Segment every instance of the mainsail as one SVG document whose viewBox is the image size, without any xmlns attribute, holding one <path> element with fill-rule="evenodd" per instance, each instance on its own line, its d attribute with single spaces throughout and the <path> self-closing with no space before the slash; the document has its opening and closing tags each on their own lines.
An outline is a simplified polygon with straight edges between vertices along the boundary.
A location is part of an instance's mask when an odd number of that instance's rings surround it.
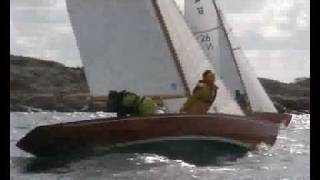
<svg viewBox="0 0 320 180">
<path fill-rule="evenodd" d="M 252 111 L 259 112 L 277 112 L 272 102 L 261 85 L 256 76 L 253 69 L 245 58 L 244 54 L 238 44 L 235 44 L 235 39 L 231 33 L 231 29 L 227 28 L 222 13 L 214 0 L 190 0 L 185 2 L 185 17 L 187 22 L 197 39 L 199 43 L 217 72 L 221 77 L 226 87 L 235 98 L 235 91 L 239 90 L 241 94 L 247 95 L 249 100 Z"/>
<path fill-rule="evenodd" d="M 176 70 L 174 57 L 167 45 L 166 39 L 163 34 L 151 1 L 145 0 L 141 1 L 119 0 L 68 0 L 67 5 L 71 21 L 82 61 L 84 65 L 86 76 L 92 96 L 107 96 L 110 90 L 127 90 L 150 96 L 171 96 L 176 97 L 181 96 L 185 96 L 187 92 L 186 88 L 181 78 Z"/>
<path fill-rule="evenodd" d="M 110 90 L 127 90 L 148 96 L 158 96 L 175 98 L 182 97 L 187 97 L 195 86 L 204 71 L 209 69 L 215 72 L 215 70 L 200 47 L 186 23 L 183 16 L 179 12 L 175 3 L 171 0 L 93 0 L 89 1 L 85 0 L 67 0 L 67 6 L 82 61 L 84 65 L 88 83 L 90 90 L 92 96 L 107 96 Z M 239 107 L 228 92 L 223 83 L 218 76 L 217 81 L 219 89 L 217 98 L 210 111 L 235 114 L 243 114 Z"/>
</svg>

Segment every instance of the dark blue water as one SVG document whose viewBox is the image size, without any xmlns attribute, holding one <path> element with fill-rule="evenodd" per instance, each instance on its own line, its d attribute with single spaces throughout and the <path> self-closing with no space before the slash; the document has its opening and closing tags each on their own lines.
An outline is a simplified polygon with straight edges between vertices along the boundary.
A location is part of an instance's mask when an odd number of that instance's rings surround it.
<svg viewBox="0 0 320 180">
<path fill-rule="evenodd" d="M 310 117 L 308 114 L 302 115 L 295 115 L 288 128 L 281 128 L 276 144 L 272 147 L 268 147 L 263 145 L 257 150 L 248 152 L 246 150 L 226 144 L 218 144 L 206 142 L 200 144 L 190 143 L 194 145 L 192 146 L 186 142 L 168 142 L 123 148 L 106 151 L 102 149 L 90 154 L 75 154 L 71 156 L 52 159 L 40 159 L 22 151 L 15 147 L 16 142 L 28 132 L 35 127 L 39 125 L 50 124 L 61 122 L 76 121 L 80 119 L 84 119 L 111 116 L 110 114 L 102 113 L 62 113 L 50 112 L 28 113 L 15 113 L 10 113 L 10 175 L 11 179 L 115 179 L 158 180 L 163 179 L 167 180 L 182 179 L 212 179 L 214 180 L 229 179 L 252 180 L 250 179 L 275 180 L 305 180 L 310 179 Z M 197 148 L 196 152 L 193 148 Z"/>
</svg>

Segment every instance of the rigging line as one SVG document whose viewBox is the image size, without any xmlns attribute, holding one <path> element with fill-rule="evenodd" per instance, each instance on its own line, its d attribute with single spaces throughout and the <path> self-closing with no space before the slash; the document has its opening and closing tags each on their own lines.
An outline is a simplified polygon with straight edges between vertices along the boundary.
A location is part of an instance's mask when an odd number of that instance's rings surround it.
<svg viewBox="0 0 320 180">
<path fill-rule="evenodd" d="M 194 32 L 194 34 L 196 34 L 208 32 L 216 30 L 220 28 L 222 26 L 218 26 L 218 27 L 211 28 L 206 30 Z"/>
</svg>

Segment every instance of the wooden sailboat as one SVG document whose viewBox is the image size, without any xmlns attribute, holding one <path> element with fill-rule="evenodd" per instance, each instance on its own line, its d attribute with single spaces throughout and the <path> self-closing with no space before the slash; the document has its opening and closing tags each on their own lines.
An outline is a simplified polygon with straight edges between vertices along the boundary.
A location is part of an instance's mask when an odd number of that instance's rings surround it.
<svg viewBox="0 0 320 180">
<path fill-rule="evenodd" d="M 225 83 L 225 79 L 219 75 L 225 70 L 215 68 L 216 64 L 212 63 L 213 59 L 202 49 L 176 5 L 172 0 L 95 0 L 91 1 L 81 0 L 67 0 L 68 10 L 82 60 L 85 68 L 86 76 L 93 99 L 105 99 L 110 90 L 128 90 L 147 96 L 160 96 L 165 98 L 168 104 L 181 104 L 181 99 L 188 97 L 198 81 L 205 70 L 211 70 L 217 74 L 218 95 L 208 114 L 198 114 L 170 113 L 145 117 L 107 118 L 49 125 L 36 127 L 17 143 L 18 147 L 37 156 L 49 156 L 74 150 L 78 148 L 94 146 L 109 146 L 138 143 L 143 143 L 153 141 L 185 139 L 198 140 L 218 140 L 246 146 L 247 147 L 254 147 L 262 142 L 271 145 L 275 142 L 281 122 L 288 125 L 292 116 L 285 114 L 278 114 L 273 111 L 265 111 L 261 109 L 245 115 L 231 94 L 230 83 Z M 241 85 L 242 90 L 246 89 L 253 110 L 255 110 L 247 87 L 243 84 L 237 83 Z"/>
</svg>

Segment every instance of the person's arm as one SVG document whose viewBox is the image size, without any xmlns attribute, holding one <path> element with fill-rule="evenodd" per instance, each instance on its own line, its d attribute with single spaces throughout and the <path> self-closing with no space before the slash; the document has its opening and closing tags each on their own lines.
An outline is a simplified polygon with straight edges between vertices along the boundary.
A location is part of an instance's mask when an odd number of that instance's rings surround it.
<svg viewBox="0 0 320 180">
<path fill-rule="evenodd" d="M 218 90 L 218 86 L 214 85 L 213 88 L 213 93 L 211 97 L 211 103 L 213 103 L 216 98 Z"/>
</svg>

